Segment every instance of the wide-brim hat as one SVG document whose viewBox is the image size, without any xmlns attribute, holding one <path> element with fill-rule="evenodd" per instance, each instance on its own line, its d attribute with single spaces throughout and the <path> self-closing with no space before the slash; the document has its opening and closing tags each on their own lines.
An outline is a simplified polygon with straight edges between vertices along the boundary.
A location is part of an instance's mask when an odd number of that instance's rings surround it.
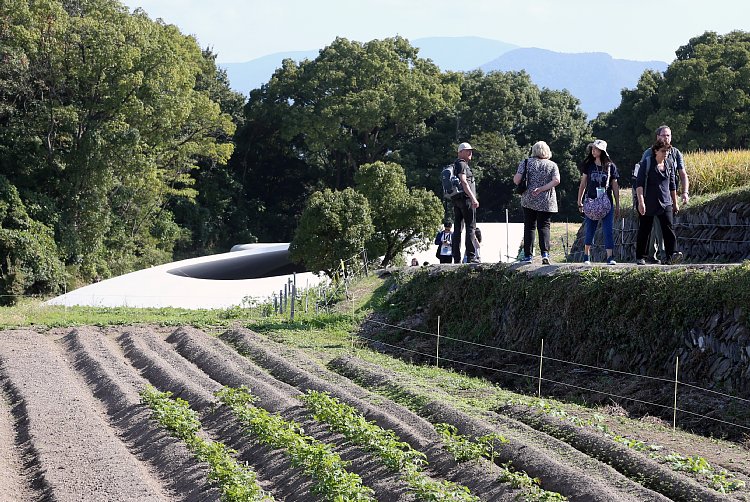
<svg viewBox="0 0 750 502">
<path fill-rule="evenodd" d="M 606 141 L 600 139 L 596 139 L 592 144 L 592 146 L 597 148 L 603 152 L 608 154 L 607 150 L 607 146 L 608 146 Z"/>
</svg>

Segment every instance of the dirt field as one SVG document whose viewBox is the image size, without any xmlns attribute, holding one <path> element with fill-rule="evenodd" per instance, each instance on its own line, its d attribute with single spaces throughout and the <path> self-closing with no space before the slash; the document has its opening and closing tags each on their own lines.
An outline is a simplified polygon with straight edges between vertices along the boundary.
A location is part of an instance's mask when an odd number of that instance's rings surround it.
<svg viewBox="0 0 750 502">
<path fill-rule="evenodd" d="M 237 457 L 255 471 L 261 485 L 277 500 L 301 501 L 324 500 L 312 490 L 313 481 L 292 463 L 286 452 L 259 444 L 246 436 L 228 409 L 218 405 L 213 393 L 225 386 L 247 386 L 259 399 L 256 405 L 302 425 L 306 434 L 331 445 L 373 491 L 377 500 L 406 501 L 417 499 L 398 473 L 388 469 L 376 456 L 315 421 L 298 397 L 309 390 L 327 391 L 426 455 L 429 464 L 425 471 L 431 478 L 461 483 L 483 500 L 523 500 L 529 492 L 498 480 L 504 464 L 511 462 L 513 467 L 539 479 L 542 487 L 576 501 L 750 500 L 748 488 L 724 496 L 691 476 L 671 469 L 596 432 L 513 407 L 477 419 L 441 402 L 439 392 L 418 414 L 365 389 L 373 385 L 398 385 L 398 376 L 351 356 L 337 358 L 326 367 L 302 353 L 275 343 L 248 330 L 230 330 L 217 338 L 189 327 L 172 330 L 143 327 L 81 328 L 41 333 L 26 330 L 0 331 L 0 501 L 32 501 L 219 500 L 219 490 L 207 482 L 207 465 L 196 461 L 183 443 L 167 434 L 151 417 L 150 409 L 140 403 L 139 392 L 148 384 L 188 401 L 198 413 L 206 435 L 238 451 Z M 502 434 L 509 442 L 499 446 L 496 460 L 458 463 L 448 454 L 432 423 L 453 423 L 463 435 Z M 713 455 L 731 467 L 736 478 L 749 481 L 750 467 L 747 450 L 741 449 Z"/>
</svg>

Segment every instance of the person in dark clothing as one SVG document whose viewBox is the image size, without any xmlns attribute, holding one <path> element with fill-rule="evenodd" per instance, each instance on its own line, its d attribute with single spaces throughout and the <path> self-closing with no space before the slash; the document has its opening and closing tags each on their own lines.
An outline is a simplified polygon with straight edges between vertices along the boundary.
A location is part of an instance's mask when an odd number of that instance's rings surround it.
<svg viewBox="0 0 750 502">
<path fill-rule="evenodd" d="M 676 194 L 676 167 L 669 154 L 672 145 L 663 138 L 658 138 L 651 149 L 651 155 L 640 162 L 636 183 L 636 193 L 639 217 L 639 225 L 636 242 L 636 252 L 637 264 L 642 265 L 646 264 L 646 250 L 653 223 L 654 218 L 658 218 L 664 240 L 664 244 L 667 258 L 666 263 L 673 264 L 681 261 L 683 257 L 682 253 L 676 250 L 676 237 L 673 226 L 673 216 L 679 212 L 679 207 Z"/>
<path fill-rule="evenodd" d="M 454 221 L 455 225 L 452 243 L 452 254 L 454 263 L 461 263 L 462 259 L 461 248 L 461 242 L 462 224 L 466 229 L 465 245 L 468 263 L 476 263 L 480 261 L 475 252 L 479 245 L 476 239 L 475 231 L 476 225 L 476 210 L 479 206 L 474 178 L 468 163 L 472 158 L 473 149 L 469 143 L 463 142 L 458 147 L 458 157 L 454 164 L 454 175 L 458 178 L 465 196 L 453 199 Z"/>
<path fill-rule="evenodd" d="M 440 263 L 452 263 L 452 224 L 449 222 L 445 222 L 443 230 L 438 232 L 435 239 L 435 245 L 437 245 L 436 257 L 439 259 Z"/>
<path fill-rule="evenodd" d="M 674 164 L 677 174 L 675 180 L 677 189 L 681 197 L 682 204 L 687 204 L 689 200 L 689 179 L 682 154 L 680 150 L 673 145 L 666 157 Z M 659 256 L 659 252 L 665 250 L 663 238 L 661 231 L 660 226 L 652 226 L 646 259 L 647 263 L 660 263 Z M 672 144 L 672 132 L 670 127 L 666 125 L 660 125 L 655 132 L 655 140 L 662 139 L 668 143 Z M 643 152 L 642 161 L 652 154 L 650 147 Z"/>
</svg>

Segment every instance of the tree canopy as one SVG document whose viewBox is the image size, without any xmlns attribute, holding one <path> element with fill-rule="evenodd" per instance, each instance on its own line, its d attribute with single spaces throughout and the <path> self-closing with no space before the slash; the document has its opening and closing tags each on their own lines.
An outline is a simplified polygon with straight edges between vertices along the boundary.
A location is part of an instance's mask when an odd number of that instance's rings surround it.
<svg viewBox="0 0 750 502">
<path fill-rule="evenodd" d="M 195 200 L 193 171 L 201 158 L 225 164 L 234 149 L 231 140 L 235 127 L 231 116 L 223 112 L 207 88 L 197 87 L 201 77 L 209 74 L 213 61 L 206 58 L 193 38 L 181 34 L 176 27 L 149 19 L 142 11 L 130 12 L 115 0 L 54 1 L 27 2 L 5 1 L 0 20 L 1 59 L 12 62 L 0 72 L 0 165 L 25 202 L 30 217 L 54 228 L 60 260 L 84 278 L 105 277 L 169 260 L 182 231 L 166 206 L 174 199 Z"/>
<path fill-rule="evenodd" d="M 351 188 L 338 191 L 327 189 L 312 194 L 303 212 L 294 238 L 289 247 L 290 258 L 295 262 L 304 264 L 309 270 L 325 272 L 329 277 L 333 276 L 341 261 L 360 254 L 364 249 L 365 244 L 374 232 L 369 205 L 365 197 Z"/>
<path fill-rule="evenodd" d="M 432 192 L 422 188 L 407 188 L 406 179 L 403 168 L 399 164 L 379 162 L 361 165 L 355 176 L 356 190 L 365 196 L 369 204 L 374 230 L 367 248 L 368 256 L 383 256 L 380 266 L 386 266 L 392 263 L 393 259 L 409 247 L 426 245 L 443 219 L 443 207 L 441 201 Z"/>
</svg>

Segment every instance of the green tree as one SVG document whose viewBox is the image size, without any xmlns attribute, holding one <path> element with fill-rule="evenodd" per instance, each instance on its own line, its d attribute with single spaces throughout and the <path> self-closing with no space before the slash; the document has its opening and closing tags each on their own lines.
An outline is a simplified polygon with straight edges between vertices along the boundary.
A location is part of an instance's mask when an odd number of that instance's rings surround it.
<svg viewBox="0 0 750 502">
<path fill-rule="evenodd" d="M 221 162 L 211 157 L 197 157 L 198 168 L 190 171 L 196 196 L 172 198 L 168 208 L 175 216 L 175 221 L 183 230 L 174 250 L 174 258 L 179 259 L 228 251 L 235 244 L 256 242 L 257 238 L 251 231 L 254 221 L 252 217 L 254 210 L 252 203 L 244 197 L 243 186 L 236 171 L 230 167 L 228 162 Z M 202 53 L 204 61 L 202 72 L 198 75 L 195 88 L 201 92 L 206 92 L 211 100 L 219 105 L 221 112 L 232 118 L 233 123 L 239 127 L 244 123 L 243 108 L 246 100 L 240 93 L 231 90 L 226 71 L 216 66 L 216 55 L 207 48 Z M 217 141 L 228 142 L 233 140 L 226 130 L 218 129 L 214 132 Z"/>
<path fill-rule="evenodd" d="M 366 198 L 350 188 L 340 191 L 334 191 L 327 189 L 312 194 L 302 214 L 294 237 L 289 248 L 290 259 L 294 262 L 304 264 L 309 271 L 324 271 L 329 277 L 333 277 L 341 261 L 361 252 L 374 231 L 369 208 Z"/>
<path fill-rule="evenodd" d="M 29 294 L 49 294 L 59 292 L 64 283 L 64 268 L 57 256 L 57 249 L 53 236 L 52 229 L 29 217 L 16 189 L 5 176 L 0 175 L 0 258 L 0 305 L 14 304 L 20 295 Z"/>
<path fill-rule="evenodd" d="M 0 140 L 0 162 L 17 187 L 23 199 L 49 205 L 39 209 L 45 223 L 54 225 L 61 255 L 84 277 L 105 276 L 171 259 L 174 243 L 182 233 L 166 206 L 171 199 L 196 197 L 190 173 L 202 158 L 225 163 L 234 148 L 228 140 L 235 128 L 231 120 L 210 97 L 208 91 L 195 89 L 206 63 L 194 38 L 182 35 L 175 27 L 151 20 L 140 10 L 132 14 L 116 0 L 83 0 L 76 2 L 47 0 L 38 2 L 6 2 L 8 10 L 3 13 L 3 24 L 25 36 L 13 40 L 18 54 L 28 60 L 28 81 L 32 86 L 21 109 L 11 117 Z"/>
<path fill-rule="evenodd" d="M 362 43 L 339 38 L 320 51 L 318 58 L 297 63 L 286 59 L 269 81 L 252 98 L 251 111 L 269 107 L 275 110 L 274 115 L 283 117 L 280 131 L 282 139 L 295 145 L 297 155 L 308 164 L 322 171 L 327 185 L 336 188 L 351 186 L 356 169 L 362 164 L 386 159 L 389 154 L 400 149 L 403 144 L 426 133 L 425 122 L 437 112 L 454 104 L 459 98 L 459 88 L 455 79 L 443 73 L 430 61 L 418 57 L 418 50 L 401 36 Z"/>
<path fill-rule="evenodd" d="M 679 48 L 676 53 L 677 58 L 666 70 L 663 84 L 660 90 L 660 102 L 662 109 L 651 117 L 651 126 L 658 126 L 657 121 L 669 124 L 673 130 L 673 135 L 686 150 L 705 149 L 748 148 L 750 144 L 750 33 L 742 31 L 733 31 L 723 36 L 709 31 L 700 36 L 691 38 L 688 44 Z"/>
<path fill-rule="evenodd" d="M 371 211 L 374 233 L 367 246 L 369 256 L 383 256 L 381 266 L 387 266 L 406 249 L 415 245 L 426 249 L 443 218 L 443 207 L 440 200 L 433 193 L 422 188 L 407 189 L 404 169 L 399 164 L 380 162 L 361 165 L 355 177 L 356 189 L 366 197 Z"/>
</svg>

